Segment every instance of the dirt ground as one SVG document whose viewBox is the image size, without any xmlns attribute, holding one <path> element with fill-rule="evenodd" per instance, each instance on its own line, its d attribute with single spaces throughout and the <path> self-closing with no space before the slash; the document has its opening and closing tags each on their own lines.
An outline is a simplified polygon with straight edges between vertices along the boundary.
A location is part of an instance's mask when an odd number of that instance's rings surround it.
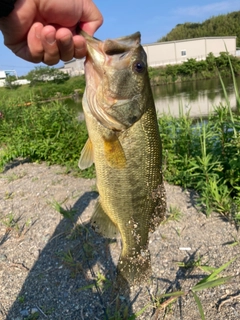
<svg viewBox="0 0 240 320">
<path fill-rule="evenodd" d="M 207 265 L 216 268 L 236 257 L 236 260 L 221 275 L 226 276 L 233 276 L 232 281 L 223 285 L 197 293 L 202 303 L 206 320 L 240 320 L 240 235 L 235 226 L 215 213 L 208 220 L 205 215 L 196 209 L 196 193 L 184 190 L 179 187 L 166 185 L 169 214 L 172 218 L 180 211 L 181 215 L 178 221 L 170 219 L 149 236 L 153 275 L 152 280 L 146 285 L 131 288 L 127 288 L 126 292 L 117 295 L 111 283 L 115 276 L 116 266 L 120 251 L 120 242 L 103 239 L 90 228 L 89 222 L 97 196 L 94 179 L 82 179 L 65 174 L 63 168 L 56 166 L 49 167 L 45 164 L 25 163 L 20 161 L 5 170 L 0 176 L 0 319 L 16 320 L 27 319 L 52 319 L 56 320 L 79 319 L 97 320 L 102 319 L 128 319 L 133 312 L 137 313 L 146 306 L 146 310 L 136 319 L 174 319 L 195 320 L 200 319 L 199 311 L 190 289 L 207 274 L 196 265 Z M 160 294 L 181 290 L 187 293 L 162 311 L 157 307 Z M 64 217 L 59 212 L 59 204 L 72 216 L 72 220 Z M 190 266 L 195 260 L 195 267 L 184 268 L 179 265 L 180 262 Z"/>
</svg>

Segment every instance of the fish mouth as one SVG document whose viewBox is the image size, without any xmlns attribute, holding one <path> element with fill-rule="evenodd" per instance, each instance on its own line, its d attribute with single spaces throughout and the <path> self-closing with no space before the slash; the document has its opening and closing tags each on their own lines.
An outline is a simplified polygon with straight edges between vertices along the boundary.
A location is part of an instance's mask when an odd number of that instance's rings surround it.
<svg viewBox="0 0 240 320">
<path fill-rule="evenodd" d="M 87 47 L 87 54 L 85 62 L 85 75 L 87 84 L 86 89 L 86 97 L 90 111 L 101 124 L 110 129 L 121 131 L 129 127 L 140 118 L 143 112 L 140 106 L 139 94 L 135 92 L 134 94 L 129 92 L 129 84 L 125 79 L 131 77 L 133 60 L 138 60 L 138 57 L 145 59 L 146 55 L 140 44 L 141 34 L 137 32 L 131 35 L 103 41 L 90 36 L 84 32 L 81 32 L 86 39 Z"/>
<path fill-rule="evenodd" d="M 105 55 L 112 56 L 120 55 L 118 59 L 121 59 L 127 55 L 130 50 L 134 47 L 138 46 L 140 43 L 141 36 L 140 32 L 137 32 L 131 35 L 117 38 L 115 39 L 108 39 L 104 41 L 102 41 L 94 37 L 92 37 L 82 30 L 81 29 L 81 33 L 84 37 L 86 39 L 88 52 L 87 59 L 91 58 L 95 61 L 101 61 L 102 63 L 102 60 L 99 56 Z"/>
<path fill-rule="evenodd" d="M 121 37 L 114 39 L 109 39 L 102 41 L 94 37 L 92 37 L 85 32 L 81 30 L 81 34 L 82 34 L 86 40 L 87 46 L 87 54 L 85 62 L 86 77 L 92 79 L 93 70 L 94 68 L 96 78 L 96 73 L 99 77 L 99 83 L 106 72 L 102 66 L 106 66 L 110 64 L 114 64 L 116 68 L 122 69 L 127 66 L 130 62 L 132 50 L 140 45 L 141 34 L 138 32 L 128 36 Z M 98 83 L 95 83 L 95 87 L 97 87 Z M 90 77 L 87 76 L 90 74 Z"/>
</svg>

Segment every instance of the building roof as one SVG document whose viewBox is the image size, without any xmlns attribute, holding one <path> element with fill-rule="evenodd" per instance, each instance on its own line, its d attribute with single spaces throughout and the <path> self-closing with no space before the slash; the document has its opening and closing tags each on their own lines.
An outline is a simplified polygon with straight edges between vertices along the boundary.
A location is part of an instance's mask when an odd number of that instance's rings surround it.
<svg viewBox="0 0 240 320">
<path fill-rule="evenodd" d="M 217 36 L 213 37 L 205 37 L 195 38 L 185 39 L 169 41 L 159 42 L 150 43 L 146 44 L 141 44 L 144 46 L 153 46 L 162 44 L 166 44 L 180 42 L 184 42 L 200 40 L 211 39 L 235 39 L 238 37 L 236 36 L 222 36 L 216 37 Z"/>
</svg>

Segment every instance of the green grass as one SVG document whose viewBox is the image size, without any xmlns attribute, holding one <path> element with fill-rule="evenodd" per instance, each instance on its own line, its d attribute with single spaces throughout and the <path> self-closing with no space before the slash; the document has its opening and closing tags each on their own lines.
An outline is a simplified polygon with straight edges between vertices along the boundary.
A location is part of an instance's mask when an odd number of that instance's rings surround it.
<svg viewBox="0 0 240 320">
<path fill-rule="evenodd" d="M 22 221 L 22 216 L 17 215 L 12 212 L 11 212 L 6 215 L 4 217 L 4 215 L 0 213 L 0 226 L 4 226 L 2 227 L 5 228 L 5 235 L 7 235 L 11 233 L 13 236 L 19 238 L 23 236 L 28 232 L 32 225 L 32 222 L 30 218 L 28 220 L 24 221 Z"/>
<path fill-rule="evenodd" d="M 87 130 L 84 122 L 79 122 L 76 118 L 76 113 L 61 102 L 52 102 L 43 105 L 39 105 L 34 102 L 31 106 L 25 107 L 20 107 L 13 103 L 7 105 L 0 101 L 0 109 L 4 117 L 0 119 L 0 169 L 3 170 L 4 166 L 12 160 L 20 157 L 39 162 L 44 161 L 50 165 L 57 164 L 65 166 L 70 170 L 74 170 L 86 177 L 92 176 L 94 169 L 85 170 L 83 173 L 78 169 L 78 161 L 80 156 L 80 152 L 84 145 L 87 139 Z"/>
<path fill-rule="evenodd" d="M 19 86 L 14 89 L 12 89 L 5 87 L 0 87 L 0 101 L 6 102 L 7 101 L 13 101 L 14 105 L 23 105 L 27 102 L 37 102 L 52 98 L 59 98 L 64 96 L 68 96 L 73 94 L 75 90 L 78 90 L 79 94 L 82 95 L 85 87 L 85 80 L 84 76 L 79 76 L 77 77 L 73 77 L 63 83 L 57 83 L 47 82 L 39 83 L 33 86 L 27 85 Z"/>
</svg>

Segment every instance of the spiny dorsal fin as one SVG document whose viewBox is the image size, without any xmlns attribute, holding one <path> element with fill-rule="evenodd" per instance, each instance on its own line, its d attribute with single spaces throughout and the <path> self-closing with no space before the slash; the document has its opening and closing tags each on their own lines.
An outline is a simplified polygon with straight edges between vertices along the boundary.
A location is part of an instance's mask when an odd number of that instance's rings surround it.
<svg viewBox="0 0 240 320">
<path fill-rule="evenodd" d="M 110 139 L 109 141 L 108 139 L 104 140 L 104 150 L 106 159 L 109 166 L 113 168 L 117 168 L 120 169 L 125 167 L 126 165 L 126 158 L 123 149 L 117 136 L 115 136 Z"/>
<path fill-rule="evenodd" d="M 104 211 L 99 201 L 97 201 L 93 215 L 91 219 L 91 222 L 92 226 L 96 232 L 107 238 L 116 238 L 118 234 L 118 230 L 116 226 Z"/>
<path fill-rule="evenodd" d="M 90 167 L 93 163 L 94 162 L 93 157 L 93 149 L 91 139 L 90 141 L 89 137 L 86 143 L 81 152 L 81 155 L 79 160 L 78 165 L 81 170 L 83 170 Z"/>
</svg>

